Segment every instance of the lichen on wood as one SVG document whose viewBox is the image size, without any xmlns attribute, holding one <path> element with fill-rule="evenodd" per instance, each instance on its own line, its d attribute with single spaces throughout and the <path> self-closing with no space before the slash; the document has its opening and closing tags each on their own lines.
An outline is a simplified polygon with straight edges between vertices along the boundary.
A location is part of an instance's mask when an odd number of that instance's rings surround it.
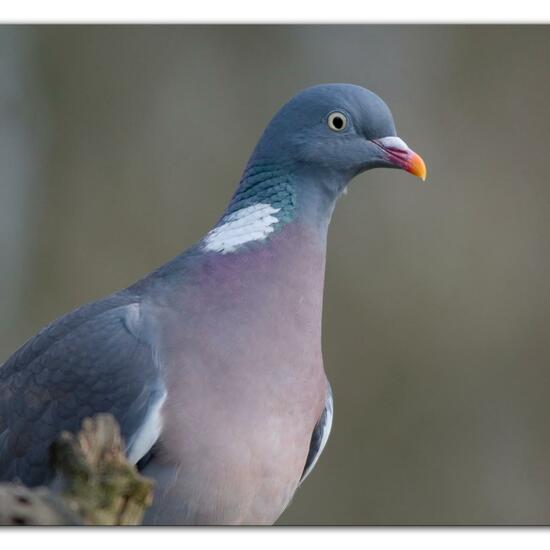
<svg viewBox="0 0 550 550">
<path fill-rule="evenodd" d="M 61 498 L 53 493 L 48 489 L 43 487 L 31 489 L 17 483 L 0 483 L 0 525 L 28 526 L 59 525 L 66 525 L 70 526 L 83 524 L 81 518 L 66 505 Z"/>
<path fill-rule="evenodd" d="M 51 460 L 56 472 L 56 478 L 51 488 L 43 487 L 32 489 L 16 484 L 0 484 L 0 525 L 139 525 L 146 509 L 153 500 L 153 482 L 139 474 L 134 465 L 128 463 L 118 425 L 111 414 L 101 414 L 83 420 L 82 429 L 76 434 L 63 431 L 51 450 Z"/>
</svg>

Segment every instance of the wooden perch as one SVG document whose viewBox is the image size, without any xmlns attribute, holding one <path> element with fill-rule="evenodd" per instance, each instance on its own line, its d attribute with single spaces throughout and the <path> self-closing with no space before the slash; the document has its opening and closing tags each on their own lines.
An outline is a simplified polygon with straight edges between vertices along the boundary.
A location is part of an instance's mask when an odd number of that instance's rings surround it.
<svg viewBox="0 0 550 550">
<path fill-rule="evenodd" d="M 153 495 L 153 482 L 139 474 L 135 467 L 128 463 L 118 425 L 112 415 L 102 414 L 84 420 L 81 431 L 77 434 L 63 432 L 52 448 L 52 463 L 56 471 L 55 492 L 45 487 L 30 489 L 18 484 L 0 484 L 0 525 L 137 525 L 141 523 L 145 509 L 151 504 Z"/>
<path fill-rule="evenodd" d="M 70 510 L 64 503 L 62 499 L 43 487 L 31 489 L 19 484 L 11 483 L 0 483 L 0 525 L 19 525 L 23 526 L 30 525 L 81 525 L 82 521 L 80 517 Z"/>
</svg>

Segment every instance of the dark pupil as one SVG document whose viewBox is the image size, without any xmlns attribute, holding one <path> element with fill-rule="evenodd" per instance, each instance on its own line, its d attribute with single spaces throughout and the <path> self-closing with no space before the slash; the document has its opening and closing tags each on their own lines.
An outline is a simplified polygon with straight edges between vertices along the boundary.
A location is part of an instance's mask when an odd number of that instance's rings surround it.
<svg viewBox="0 0 550 550">
<path fill-rule="evenodd" d="M 344 124 L 344 122 L 343 118 L 337 116 L 333 118 L 333 126 L 338 130 L 343 128 Z"/>
</svg>

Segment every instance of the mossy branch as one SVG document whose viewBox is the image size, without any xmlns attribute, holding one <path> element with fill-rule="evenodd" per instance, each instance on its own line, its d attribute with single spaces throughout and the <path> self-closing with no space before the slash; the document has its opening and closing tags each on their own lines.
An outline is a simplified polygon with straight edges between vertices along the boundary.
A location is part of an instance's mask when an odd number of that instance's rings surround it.
<svg viewBox="0 0 550 550">
<path fill-rule="evenodd" d="M 55 490 L 43 487 L 32 489 L 17 484 L 5 483 L 0 485 L 0 525 L 139 525 L 146 509 L 153 500 L 153 482 L 141 476 L 134 466 L 128 463 L 118 425 L 112 415 L 101 414 L 84 420 L 81 431 L 76 434 L 63 432 L 52 448 L 52 463 L 56 471 Z"/>
</svg>

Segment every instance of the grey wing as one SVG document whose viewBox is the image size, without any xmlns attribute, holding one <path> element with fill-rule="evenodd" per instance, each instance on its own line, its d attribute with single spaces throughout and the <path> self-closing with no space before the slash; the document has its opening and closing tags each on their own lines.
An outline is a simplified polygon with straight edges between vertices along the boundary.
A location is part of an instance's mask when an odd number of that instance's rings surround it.
<svg viewBox="0 0 550 550">
<path fill-rule="evenodd" d="M 0 367 L 0 480 L 18 479 L 30 486 L 48 482 L 53 477 L 49 465 L 49 447 L 62 430 L 77 431 L 85 417 L 101 412 L 111 412 L 120 424 L 130 457 L 135 461 L 139 460 L 141 453 L 145 454 L 158 436 L 155 417 L 165 396 L 165 390 L 153 351 L 143 334 L 139 305 L 115 297 L 83 307 L 51 324 L 30 340 Z"/>
<path fill-rule="evenodd" d="M 313 431 L 310 443 L 309 451 L 301 478 L 300 483 L 304 481 L 314 467 L 326 444 L 331 430 L 333 417 L 333 400 L 331 387 L 329 385 L 326 398 L 324 410 Z"/>
</svg>

